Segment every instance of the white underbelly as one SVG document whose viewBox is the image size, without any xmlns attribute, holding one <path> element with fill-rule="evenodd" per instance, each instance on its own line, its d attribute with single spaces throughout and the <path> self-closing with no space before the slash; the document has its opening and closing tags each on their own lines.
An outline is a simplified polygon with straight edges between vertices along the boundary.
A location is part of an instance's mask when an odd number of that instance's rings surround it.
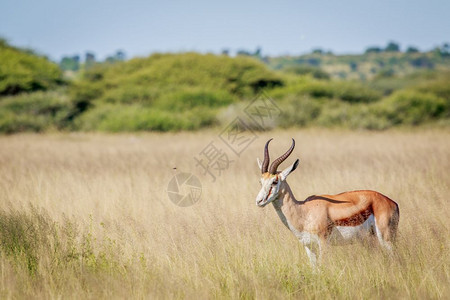
<svg viewBox="0 0 450 300">
<path fill-rule="evenodd" d="M 337 245 L 341 245 L 350 243 L 358 239 L 362 239 L 370 234 L 375 232 L 375 219 L 372 213 L 368 218 L 363 224 L 356 226 L 337 226 L 333 227 L 332 231 L 327 240 L 332 244 Z"/>
</svg>

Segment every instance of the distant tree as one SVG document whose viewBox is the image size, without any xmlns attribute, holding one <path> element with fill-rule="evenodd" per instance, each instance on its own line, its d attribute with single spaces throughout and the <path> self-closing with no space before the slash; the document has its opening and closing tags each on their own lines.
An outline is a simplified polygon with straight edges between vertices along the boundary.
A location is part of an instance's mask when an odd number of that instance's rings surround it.
<svg viewBox="0 0 450 300">
<path fill-rule="evenodd" d="M 95 54 L 91 52 L 86 52 L 85 58 L 85 62 L 95 62 Z"/>
<path fill-rule="evenodd" d="M 238 50 L 237 53 L 238 56 L 251 56 L 262 59 L 261 58 L 262 56 L 262 51 L 261 47 L 257 47 L 255 51 L 253 52 L 243 49 Z"/>
<path fill-rule="evenodd" d="M 115 57 L 113 56 L 109 56 L 105 59 L 105 63 L 107 63 L 112 64 L 116 62 Z"/>
<path fill-rule="evenodd" d="M 366 54 L 371 53 L 379 53 L 383 51 L 380 47 L 373 46 L 368 48 L 365 51 Z"/>
<path fill-rule="evenodd" d="M 413 46 L 409 46 L 406 51 L 406 53 L 416 53 L 420 52 L 419 49 Z"/>
<path fill-rule="evenodd" d="M 262 61 L 267 64 L 268 64 L 270 60 L 269 56 L 265 55 L 267 56 L 264 56 L 260 58 L 261 60 Z"/>
<path fill-rule="evenodd" d="M 126 59 L 126 55 L 124 51 L 120 50 L 117 50 L 115 55 L 115 59 L 118 61 L 124 61 Z"/>
<path fill-rule="evenodd" d="M 417 58 L 416 58 L 409 61 L 411 65 L 417 68 L 423 68 L 430 69 L 434 68 L 434 64 L 431 59 L 426 56 L 422 56 Z"/>
<path fill-rule="evenodd" d="M 237 52 L 238 57 L 239 55 L 242 56 L 251 56 L 252 54 L 248 51 L 243 49 L 239 49 Z"/>
<path fill-rule="evenodd" d="M 85 68 L 88 69 L 94 65 L 96 61 L 95 56 L 95 54 L 91 52 L 86 52 L 85 57 Z"/>
<path fill-rule="evenodd" d="M 106 63 L 110 63 L 110 64 L 118 62 L 123 61 L 125 60 L 126 56 L 124 52 L 120 50 L 117 50 L 115 54 L 111 56 L 108 56 L 105 60 Z"/>
<path fill-rule="evenodd" d="M 438 48 L 434 51 L 437 52 L 438 52 L 440 56 L 445 57 L 449 57 L 450 55 L 450 47 L 449 43 L 445 43 L 440 47 L 436 47 Z"/>
<path fill-rule="evenodd" d="M 228 49 L 223 49 L 221 52 L 222 55 L 229 56 L 230 52 L 230 50 Z"/>
<path fill-rule="evenodd" d="M 324 51 L 322 49 L 318 48 L 314 49 L 312 51 L 313 54 L 324 54 Z"/>
<path fill-rule="evenodd" d="M 398 43 L 392 41 L 390 42 L 389 42 L 385 49 L 386 52 L 400 52 L 400 47 Z"/>
<path fill-rule="evenodd" d="M 256 58 L 261 58 L 262 56 L 262 51 L 261 47 L 257 47 L 257 48 L 254 53 L 253 56 L 258 57 Z"/>
<path fill-rule="evenodd" d="M 358 65 L 357 63 L 352 61 L 352 62 L 349 63 L 350 69 L 353 71 L 357 71 Z"/>
<path fill-rule="evenodd" d="M 307 58 L 307 63 L 310 65 L 315 66 L 319 66 L 321 64 L 321 60 L 316 58 L 309 58 L 308 60 Z"/>
<path fill-rule="evenodd" d="M 78 71 L 80 67 L 80 57 L 79 55 L 75 55 L 70 57 L 66 56 L 61 59 L 60 64 L 59 64 L 61 69 L 64 71 Z"/>
<path fill-rule="evenodd" d="M 450 44 L 448 43 L 444 43 L 443 46 L 443 50 L 446 52 L 450 52 Z"/>
<path fill-rule="evenodd" d="M 0 38 L 0 47 L 4 47 L 8 46 L 8 44 L 7 40 L 1 37 Z"/>
</svg>

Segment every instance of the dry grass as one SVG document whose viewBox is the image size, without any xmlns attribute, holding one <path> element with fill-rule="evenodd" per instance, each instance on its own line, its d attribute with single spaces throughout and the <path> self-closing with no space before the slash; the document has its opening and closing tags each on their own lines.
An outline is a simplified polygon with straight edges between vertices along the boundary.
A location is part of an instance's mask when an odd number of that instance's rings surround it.
<svg viewBox="0 0 450 300">
<path fill-rule="evenodd" d="M 450 136 L 448 132 L 433 130 L 414 132 L 399 131 L 378 133 L 311 130 L 263 133 L 214 183 L 207 177 L 199 175 L 203 185 L 202 201 L 191 207 L 181 208 L 171 203 L 166 194 L 167 184 L 177 170 L 200 173 L 193 158 L 213 139 L 220 145 L 214 133 L 119 135 L 71 134 L 3 136 L 0 140 L 0 298 L 36 297 L 41 298 L 153 297 L 164 298 L 367 298 L 450 298 L 449 228 Z M 297 148 L 285 165 L 300 157 L 300 167 L 288 179 L 298 199 L 312 194 L 333 193 L 357 189 L 375 189 L 387 195 L 400 204 L 400 226 L 395 259 L 387 258 L 380 249 L 361 245 L 333 247 L 318 273 L 311 270 L 304 250 L 278 219 L 272 207 L 259 208 L 253 203 L 259 187 L 255 156 L 262 156 L 262 147 L 269 136 L 276 136 L 271 149 L 274 156 L 289 147 L 291 135 L 297 140 Z"/>
</svg>

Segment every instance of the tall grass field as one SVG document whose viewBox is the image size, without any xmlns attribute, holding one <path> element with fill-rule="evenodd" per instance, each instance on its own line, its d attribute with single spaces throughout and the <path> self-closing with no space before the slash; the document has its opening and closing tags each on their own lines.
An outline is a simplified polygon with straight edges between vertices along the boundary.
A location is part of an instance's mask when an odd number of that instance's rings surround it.
<svg viewBox="0 0 450 300">
<path fill-rule="evenodd" d="M 314 129 L 292 130 L 257 133 L 257 138 L 238 156 L 228 152 L 232 163 L 217 176 L 215 181 L 198 166 L 194 158 L 212 141 L 219 146 L 226 147 L 217 136 L 218 132 L 122 134 L 118 135 L 74 133 L 24 134 L 0 137 L 0 298 L 77 298 L 173 298 L 206 299 L 210 298 L 277 299 L 281 298 L 354 299 L 406 298 L 411 299 L 450 299 L 450 228 L 449 207 L 450 185 L 450 132 L 438 129 L 423 129 L 412 131 L 405 129 L 376 132 Z M 297 143 L 296 149 L 280 168 L 300 158 L 300 166 L 287 180 L 298 200 L 313 194 L 334 194 L 349 190 L 368 189 L 377 190 L 396 201 L 400 208 L 399 232 L 392 258 L 376 245 L 362 243 L 328 248 L 319 269 L 311 268 L 303 248 L 279 219 L 271 205 L 261 209 L 255 205 L 255 198 L 260 186 L 256 157 L 262 158 L 264 144 L 269 137 L 275 138 L 270 147 L 272 159 L 285 152 L 294 137 Z M 201 199 L 191 207 L 180 207 L 171 202 L 166 189 L 172 177 L 181 172 L 189 172 L 198 177 L 202 185 Z"/>
</svg>

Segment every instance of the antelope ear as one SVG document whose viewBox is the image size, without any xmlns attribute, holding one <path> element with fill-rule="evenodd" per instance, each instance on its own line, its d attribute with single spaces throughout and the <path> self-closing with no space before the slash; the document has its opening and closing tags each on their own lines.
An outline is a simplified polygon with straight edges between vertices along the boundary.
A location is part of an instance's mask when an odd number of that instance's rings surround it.
<svg viewBox="0 0 450 300">
<path fill-rule="evenodd" d="M 262 166 L 262 163 L 259 158 L 257 158 L 257 163 L 260 170 Z"/>
<path fill-rule="evenodd" d="M 286 180 L 287 176 L 293 171 L 296 169 L 299 163 L 299 159 L 297 159 L 294 163 L 285 169 L 280 173 L 280 177 L 282 181 Z"/>
</svg>

